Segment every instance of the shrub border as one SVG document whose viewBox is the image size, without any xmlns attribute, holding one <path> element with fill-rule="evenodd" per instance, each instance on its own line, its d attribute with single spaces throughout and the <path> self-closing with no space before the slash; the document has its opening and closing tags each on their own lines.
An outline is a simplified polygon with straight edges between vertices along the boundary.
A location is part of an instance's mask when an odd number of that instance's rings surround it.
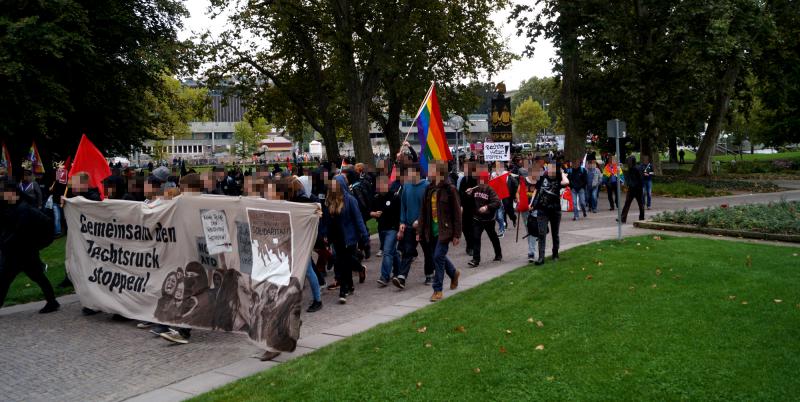
<svg viewBox="0 0 800 402">
<path fill-rule="evenodd" d="M 751 231 L 744 231 L 697 226 L 695 225 L 688 225 L 665 223 L 661 223 L 649 221 L 635 221 L 633 225 L 638 228 L 647 229 L 663 230 L 714 235 L 718 235 L 730 237 L 744 238 L 765 240 L 800 243 L 800 235 L 763 233 Z"/>
</svg>

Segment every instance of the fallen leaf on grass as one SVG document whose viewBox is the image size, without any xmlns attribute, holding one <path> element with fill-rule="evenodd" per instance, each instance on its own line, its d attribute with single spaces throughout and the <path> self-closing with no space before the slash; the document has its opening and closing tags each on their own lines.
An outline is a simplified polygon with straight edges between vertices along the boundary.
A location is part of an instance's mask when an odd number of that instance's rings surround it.
<svg viewBox="0 0 800 402">
<path fill-rule="evenodd" d="M 542 321 L 537 321 L 536 323 L 537 327 L 541 328 L 545 326 L 544 325 Z"/>
<path fill-rule="evenodd" d="M 730 299 L 728 300 L 735 300 L 736 298 L 736 296 L 735 295 L 731 295 L 727 297 Z"/>
<path fill-rule="evenodd" d="M 459 326 L 454 329 L 457 332 L 465 333 L 466 331 L 465 327 L 463 326 Z"/>
<path fill-rule="evenodd" d="M 746 305 L 749 303 L 746 301 L 742 301 L 741 303 L 742 305 Z"/>
<path fill-rule="evenodd" d="M 655 272 L 657 276 L 660 276 L 662 273 L 663 272 L 659 269 L 655 269 L 657 270 Z"/>
<path fill-rule="evenodd" d="M 535 347 L 535 350 L 539 350 L 540 351 L 545 349 L 543 348 L 545 348 L 543 344 L 540 344 Z"/>
<path fill-rule="evenodd" d="M 425 326 L 422 327 L 417 329 L 417 332 L 420 333 L 425 333 L 427 331 L 427 327 Z"/>
<path fill-rule="evenodd" d="M 645 250 L 649 250 L 650 249 L 649 246 L 644 247 L 647 249 Z"/>
<path fill-rule="evenodd" d="M 634 286 L 630 286 L 629 289 L 630 290 L 635 290 L 635 287 Z"/>
<path fill-rule="evenodd" d="M 505 332 L 510 335 L 512 332 L 510 329 L 506 329 Z"/>
<path fill-rule="evenodd" d="M 501 346 L 500 345 L 499 352 L 502 353 L 507 353 L 507 349 L 505 347 Z"/>
<path fill-rule="evenodd" d="M 641 246 L 641 243 L 638 243 L 635 245 L 640 246 Z"/>
<path fill-rule="evenodd" d="M 752 258 L 749 254 L 746 258 L 746 262 L 745 263 L 747 267 L 752 267 Z"/>
<path fill-rule="evenodd" d="M 598 266 L 602 266 L 603 265 L 602 261 L 598 261 L 597 264 Z"/>
<path fill-rule="evenodd" d="M 774 302 L 777 303 L 782 303 L 782 300 L 780 299 L 774 299 Z"/>
<path fill-rule="evenodd" d="M 548 381 L 554 381 L 555 377 L 553 376 L 547 376 L 546 379 Z"/>
<path fill-rule="evenodd" d="M 481 372 L 480 368 L 477 368 L 477 367 L 473 369 L 474 373 L 476 373 L 477 374 Z"/>
<path fill-rule="evenodd" d="M 534 319 L 531 317 L 530 316 L 527 320 L 527 322 L 532 323 L 534 322 Z"/>
<path fill-rule="evenodd" d="M 792 256 L 797 257 L 798 255 L 798 253 L 793 253 Z"/>
<path fill-rule="evenodd" d="M 656 284 L 652 284 L 651 287 L 652 288 L 657 288 L 657 285 Z"/>
<path fill-rule="evenodd" d="M 660 236 L 653 236 L 653 240 L 662 240 L 662 237 Z"/>
<path fill-rule="evenodd" d="M 416 388 L 419 389 L 422 387 L 422 382 L 417 382 L 416 384 Z"/>
<path fill-rule="evenodd" d="M 590 280 L 594 277 L 591 275 L 587 275 L 586 278 L 586 280 Z"/>
<path fill-rule="evenodd" d="M 426 342 L 424 346 L 427 348 L 431 348 L 432 347 L 432 343 L 428 342 Z"/>
</svg>

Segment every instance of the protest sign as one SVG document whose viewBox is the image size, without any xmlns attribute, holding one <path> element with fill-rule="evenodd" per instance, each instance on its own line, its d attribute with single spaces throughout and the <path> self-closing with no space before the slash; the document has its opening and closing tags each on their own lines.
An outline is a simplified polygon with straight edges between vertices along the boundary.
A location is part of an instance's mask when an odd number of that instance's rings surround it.
<svg viewBox="0 0 800 402">
<path fill-rule="evenodd" d="M 484 156 L 484 160 L 487 162 L 496 161 L 510 161 L 511 147 L 509 142 L 488 142 L 484 144 L 484 148 L 483 152 Z"/>
<path fill-rule="evenodd" d="M 66 200 L 65 214 L 70 228 L 67 241 L 67 269 L 81 302 L 85 307 L 118 314 L 137 320 L 156 322 L 169 325 L 245 333 L 255 342 L 282 351 L 294 351 L 299 333 L 302 284 L 317 234 L 317 204 L 302 204 L 251 198 L 183 195 L 151 207 L 143 203 L 119 200 L 91 201 L 79 197 Z"/>
</svg>

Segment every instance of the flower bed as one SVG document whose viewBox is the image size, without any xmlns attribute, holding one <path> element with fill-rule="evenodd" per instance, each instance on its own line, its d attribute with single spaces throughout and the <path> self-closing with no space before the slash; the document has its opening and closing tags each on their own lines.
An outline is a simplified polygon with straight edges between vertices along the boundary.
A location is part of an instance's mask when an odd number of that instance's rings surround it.
<svg viewBox="0 0 800 402">
<path fill-rule="evenodd" d="M 724 205 L 712 208 L 691 211 L 687 210 L 669 211 L 663 212 L 653 217 L 653 222 L 692 225 L 701 227 L 758 232 L 765 233 L 800 235 L 800 202 L 794 201 L 790 202 L 782 201 L 768 204 L 756 204 L 728 207 Z"/>
</svg>

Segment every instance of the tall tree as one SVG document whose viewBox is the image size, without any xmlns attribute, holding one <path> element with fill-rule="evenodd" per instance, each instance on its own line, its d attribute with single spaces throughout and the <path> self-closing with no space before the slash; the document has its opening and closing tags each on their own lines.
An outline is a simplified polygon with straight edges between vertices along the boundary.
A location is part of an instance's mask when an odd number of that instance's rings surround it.
<svg viewBox="0 0 800 402">
<path fill-rule="evenodd" d="M 547 113 L 542 108 L 538 102 L 528 98 L 519 105 L 514 111 L 514 122 L 513 127 L 514 133 L 517 137 L 517 140 L 524 140 L 528 142 L 535 142 L 537 134 L 551 126 L 551 120 Z"/>
<path fill-rule="evenodd" d="M 108 153 L 129 153 L 131 149 L 156 134 L 151 104 L 141 95 L 148 90 L 159 99 L 165 95 L 163 73 L 176 73 L 183 65 L 182 55 L 187 45 L 177 40 L 182 18 L 188 15 L 182 3 L 176 0 L 112 0 L 101 2 L 85 0 L 63 0 L 59 1 L 22 1 L 5 3 L 0 19 L 0 84 L 5 94 L 0 101 L 0 129 L 15 155 L 20 155 L 32 138 L 36 140 L 45 159 L 52 155 L 61 159 L 74 151 L 82 133 L 88 134 L 99 148 Z"/>
</svg>

